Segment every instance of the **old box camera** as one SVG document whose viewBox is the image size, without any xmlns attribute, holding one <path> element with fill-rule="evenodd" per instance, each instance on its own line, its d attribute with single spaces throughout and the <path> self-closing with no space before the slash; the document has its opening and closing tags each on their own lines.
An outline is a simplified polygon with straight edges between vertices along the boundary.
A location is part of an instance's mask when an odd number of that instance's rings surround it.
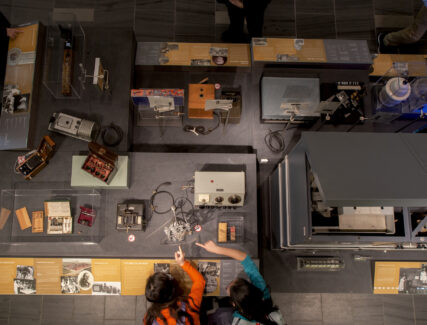
<svg viewBox="0 0 427 325">
<path fill-rule="evenodd" d="M 101 145 L 91 141 L 88 145 L 90 152 L 83 165 L 82 169 L 90 174 L 95 177 L 108 184 L 109 184 L 117 171 L 116 164 L 118 160 L 118 155 L 105 147 Z"/>
<path fill-rule="evenodd" d="M 54 153 L 55 145 L 54 141 L 48 136 L 44 136 L 39 146 L 36 151 L 32 154 L 16 167 L 16 171 L 24 176 L 28 180 L 32 179 L 35 176 L 48 164 L 48 162 Z"/>
<path fill-rule="evenodd" d="M 126 204 L 117 204 L 117 221 L 116 230 L 123 230 L 127 231 L 131 230 L 136 231 L 145 230 L 146 224 L 144 217 L 144 205 L 139 203 L 130 203 Z"/>
</svg>

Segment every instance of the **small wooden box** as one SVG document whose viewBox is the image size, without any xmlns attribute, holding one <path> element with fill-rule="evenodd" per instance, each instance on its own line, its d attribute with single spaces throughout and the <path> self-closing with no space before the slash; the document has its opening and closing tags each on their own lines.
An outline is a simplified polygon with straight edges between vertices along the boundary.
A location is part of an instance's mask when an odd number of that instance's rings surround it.
<svg viewBox="0 0 427 325">
<path fill-rule="evenodd" d="M 189 84 L 189 90 L 188 113 L 188 117 L 194 119 L 213 119 L 213 111 L 205 111 L 205 106 L 206 100 L 215 99 L 215 88 L 213 84 Z"/>
<path fill-rule="evenodd" d="M 28 180 L 32 179 L 35 176 L 48 164 L 48 162 L 54 153 L 55 145 L 54 141 L 48 136 L 44 136 L 36 152 L 35 152 L 19 165 L 16 167 L 16 171 L 24 176 Z"/>
<path fill-rule="evenodd" d="M 112 179 L 117 171 L 117 167 L 116 164 L 118 160 L 118 155 L 105 147 L 101 145 L 91 141 L 88 145 L 90 152 L 83 165 L 82 169 L 100 180 L 108 184 Z"/>
</svg>

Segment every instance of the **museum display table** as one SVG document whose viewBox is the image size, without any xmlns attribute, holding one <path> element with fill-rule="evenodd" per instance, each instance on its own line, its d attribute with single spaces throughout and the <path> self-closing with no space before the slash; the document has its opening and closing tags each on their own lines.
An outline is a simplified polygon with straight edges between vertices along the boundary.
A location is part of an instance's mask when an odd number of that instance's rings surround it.
<svg viewBox="0 0 427 325">
<path fill-rule="evenodd" d="M 6 224 L 1 232 L 0 256 L 63 256 L 162 258 L 170 258 L 179 243 L 190 257 L 212 257 L 213 255 L 200 249 L 194 243 L 218 239 L 218 220 L 227 217 L 244 217 L 244 241 L 230 246 L 247 251 L 253 257 L 258 257 L 257 230 L 256 156 L 252 154 L 213 154 L 163 153 L 129 153 L 130 178 L 129 189 L 107 189 L 97 190 L 95 207 L 100 207 L 93 227 L 87 227 L 76 224 L 81 200 L 70 206 L 74 220 L 75 240 L 66 242 L 61 239 L 69 235 L 31 234 L 31 228 L 23 230 L 17 228 L 15 210 L 11 212 Z M 162 186 L 161 190 L 169 191 L 175 198 L 186 197 L 192 202 L 194 196 L 188 188 L 192 181 L 196 170 L 207 170 L 239 169 L 245 172 L 246 191 L 244 207 L 234 209 L 199 209 L 197 222 L 201 227 L 201 231 L 193 231 L 183 242 L 171 243 L 167 241 L 164 229 L 173 219 L 173 212 L 163 214 L 152 213 L 149 202 L 154 190 L 161 184 L 167 182 L 172 184 Z M 34 180 L 23 182 L 19 175 L 11 174 L 11 168 L 3 168 L 0 182 L 4 195 L 10 193 L 8 189 L 33 191 L 59 188 L 64 191 L 70 189 L 72 152 L 62 152 L 53 157 L 48 166 Z M 140 200 L 144 204 L 147 223 L 145 231 L 116 231 L 117 215 L 117 204 Z M 155 203 L 161 211 L 170 208 L 169 197 L 159 195 Z M 4 163 L 12 165 L 17 154 L 6 153 Z M 39 210 L 43 210 L 43 201 L 58 198 L 50 196 L 45 198 L 39 198 Z M 34 203 L 27 205 L 29 215 L 36 208 Z M 21 209 L 25 204 L 21 202 L 9 210 Z M 13 237 L 6 232 L 13 230 Z M 64 193 L 59 197 L 68 198 Z M 133 241 L 128 237 L 134 234 Z M 18 236 L 19 240 L 10 240 Z M 90 233 L 93 228 L 96 234 Z M 80 190 L 73 187 L 74 191 Z M 49 239 L 46 243 L 46 235 Z"/>
</svg>

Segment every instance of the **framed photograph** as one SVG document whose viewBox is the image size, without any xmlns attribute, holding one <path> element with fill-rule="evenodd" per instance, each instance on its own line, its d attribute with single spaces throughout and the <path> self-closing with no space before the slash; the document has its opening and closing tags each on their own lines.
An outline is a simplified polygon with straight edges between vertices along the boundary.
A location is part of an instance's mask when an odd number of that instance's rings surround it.
<svg viewBox="0 0 427 325">
<path fill-rule="evenodd" d="M 14 279 L 14 293 L 17 294 L 36 294 L 36 280 L 16 279 Z"/>
<path fill-rule="evenodd" d="M 64 294 L 75 294 L 80 292 L 80 288 L 78 285 L 78 283 L 77 276 L 61 276 L 61 293 Z"/>
</svg>

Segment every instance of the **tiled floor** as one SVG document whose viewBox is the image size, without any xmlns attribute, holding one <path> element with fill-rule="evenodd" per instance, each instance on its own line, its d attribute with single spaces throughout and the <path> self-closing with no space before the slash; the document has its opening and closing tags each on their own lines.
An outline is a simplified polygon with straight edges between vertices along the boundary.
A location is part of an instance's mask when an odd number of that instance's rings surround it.
<svg viewBox="0 0 427 325">
<path fill-rule="evenodd" d="M 404 296 L 375 295 L 363 294 L 299 294 L 273 293 L 273 299 L 284 315 L 289 325 L 348 325 L 352 324 L 371 325 L 420 325 L 427 324 L 427 314 L 426 309 L 427 297 L 410 295 Z M 94 324 L 117 325 L 128 325 L 141 324 L 146 308 L 145 296 L 111 297 L 32 296 L 2 296 L 0 300 L 0 324 L 35 324 L 44 325 L 69 324 L 90 325 Z"/>
<path fill-rule="evenodd" d="M 46 24 L 49 20 L 49 15 L 53 8 L 84 8 L 93 10 L 93 21 L 85 24 L 94 24 L 109 27 L 134 27 L 137 41 L 180 41 L 203 42 L 220 41 L 222 32 L 227 29 L 228 16 L 225 5 L 218 3 L 214 0 L 99 0 L 0 0 L 0 10 L 14 25 L 32 20 L 40 20 Z M 364 39 L 370 41 L 370 47 L 375 48 L 375 35 L 379 28 L 396 29 L 409 23 L 422 4 L 422 0 L 357 0 L 272 0 L 265 13 L 264 35 L 276 37 L 281 36 L 307 38 L 331 38 Z M 411 51 L 427 49 L 427 37 L 415 47 L 411 47 Z"/>
<path fill-rule="evenodd" d="M 0 0 L 0 11 L 14 24 L 37 20 L 47 23 L 53 8 L 82 8 L 93 11 L 94 20 L 84 23 L 106 27 L 134 27 L 137 41 L 193 41 L 204 42 L 219 41 L 222 33 L 227 27 L 227 16 L 225 6 L 212 0 Z M 408 21 L 416 12 L 423 1 L 416 0 L 272 0 L 266 11 L 264 31 L 266 36 L 304 37 L 309 38 L 341 38 L 364 39 L 370 41 L 371 48 L 375 48 L 375 33 L 385 21 L 388 26 L 398 26 L 403 21 Z M 390 296 L 344 293 L 283 293 L 275 292 L 275 282 L 268 284 L 272 287 L 274 301 L 281 309 L 290 325 L 403 324 L 427 324 L 427 296 Z M 56 324 L 102 324 L 121 325 L 141 324 L 146 310 L 146 301 L 143 296 L 133 297 L 11 296 L 0 296 L 0 324 Z M 426 38 L 411 49 L 425 51 L 427 47 Z"/>
</svg>

